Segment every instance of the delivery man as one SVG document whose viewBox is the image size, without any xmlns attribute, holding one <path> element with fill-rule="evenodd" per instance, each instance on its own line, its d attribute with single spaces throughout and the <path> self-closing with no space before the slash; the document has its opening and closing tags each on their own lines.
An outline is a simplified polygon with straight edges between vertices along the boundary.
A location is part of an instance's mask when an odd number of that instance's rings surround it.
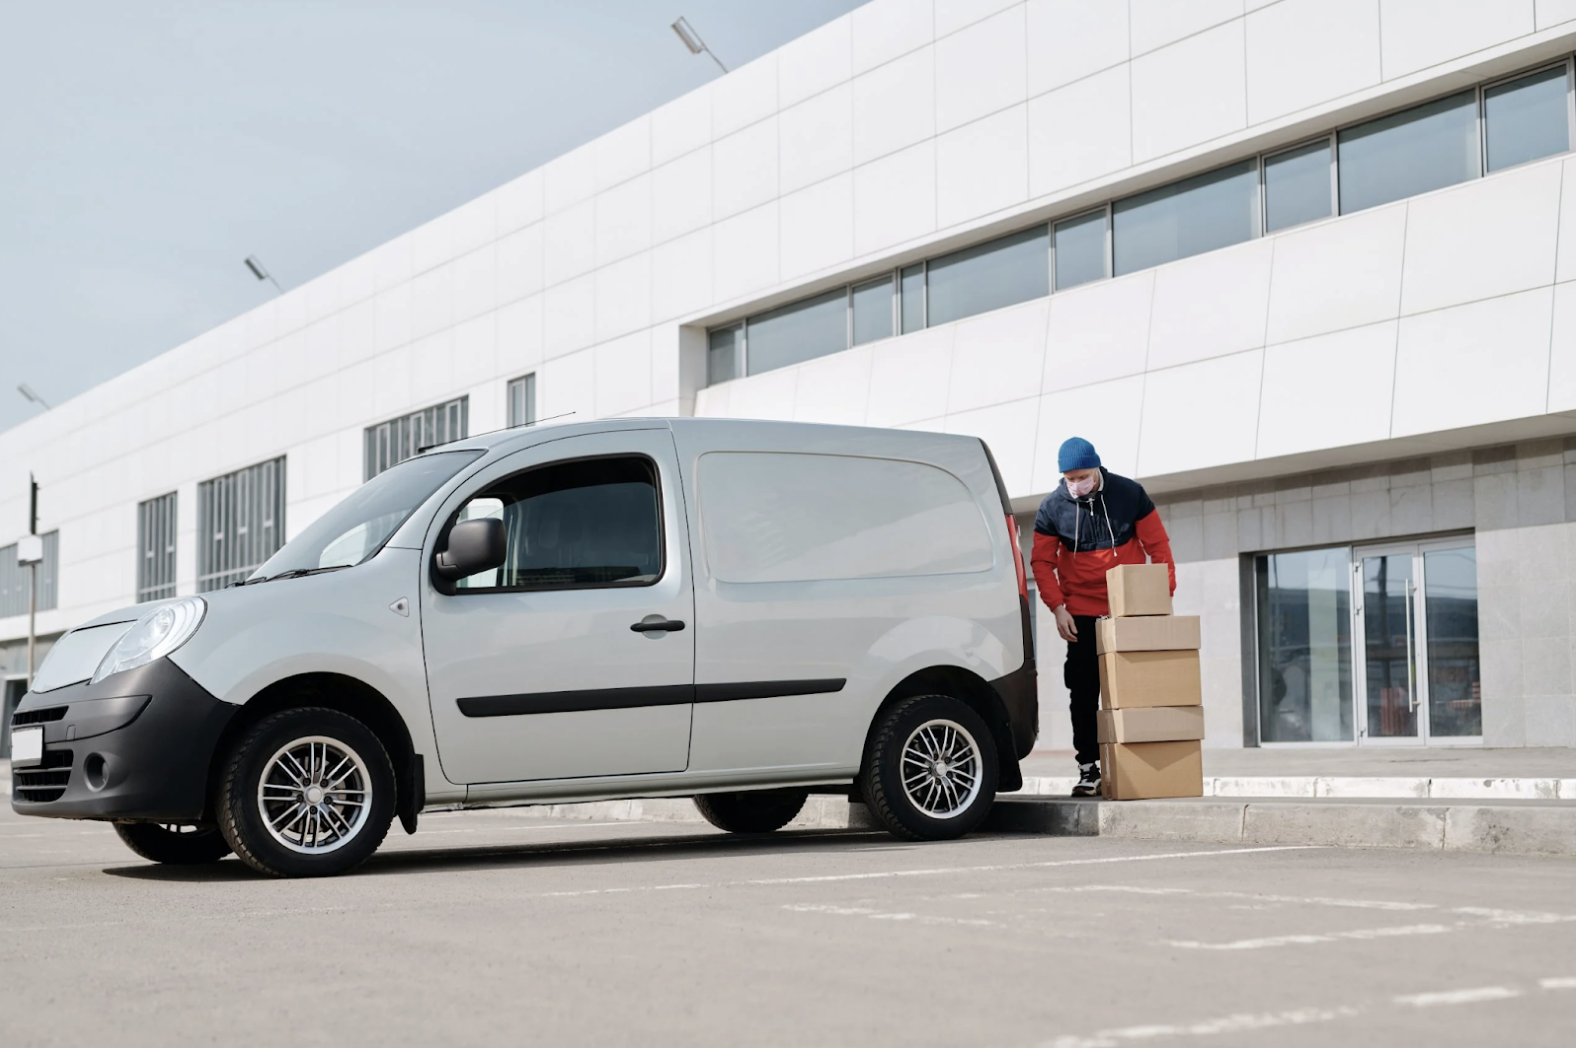
<svg viewBox="0 0 1576 1048">
<path fill-rule="evenodd" d="M 1036 515 L 1031 564 L 1041 597 L 1054 614 L 1059 635 L 1069 644 L 1063 679 L 1069 691 L 1074 746 L 1081 774 L 1072 796 L 1094 796 L 1100 791 L 1096 713 L 1099 705 L 1099 669 L 1096 649 L 1095 620 L 1109 613 L 1105 571 L 1119 564 L 1166 563 L 1170 568 L 1170 586 L 1174 595 L 1177 578 L 1169 540 L 1157 510 L 1140 483 L 1105 471 L 1091 442 L 1074 436 L 1061 445 L 1057 461 L 1063 480 L 1043 501 Z"/>
</svg>

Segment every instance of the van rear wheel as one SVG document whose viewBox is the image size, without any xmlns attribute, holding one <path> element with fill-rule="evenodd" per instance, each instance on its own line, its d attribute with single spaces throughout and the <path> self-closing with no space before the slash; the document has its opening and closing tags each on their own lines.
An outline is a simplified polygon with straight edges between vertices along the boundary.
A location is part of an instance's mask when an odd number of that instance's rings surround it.
<svg viewBox="0 0 1576 1048">
<path fill-rule="evenodd" d="M 962 701 L 942 694 L 904 698 L 880 715 L 870 740 L 860 784 L 871 812 L 894 836 L 913 841 L 957 838 L 980 827 L 995 798 L 999 764 L 993 737 L 983 719 Z"/>
<path fill-rule="evenodd" d="M 358 866 L 378 848 L 390 828 L 395 806 L 395 780 L 390 759 L 378 737 L 360 721 L 339 711 L 323 708 L 296 708 L 272 714 L 250 728 L 229 755 L 222 770 L 216 803 L 220 831 L 240 859 L 256 870 L 277 877 L 329 876 L 343 873 Z"/>
<path fill-rule="evenodd" d="M 794 819 L 802 809 L 808 797 L 808 790 L 787 788 L 765 790 L 697 795 L 693 799 L 698 811 L 715 827 L 733 833 L 767 833 L 780 829 Z"/>
<path fill-rule="evenodd" d="M 186 826 L 145 823 L 117 823 L 113 824 L 117 835 L 136 854 L 153 862 L 175 865 L 189 865 L 215 862 L 230 854 L 232 849 L 214 826 Z"/>
</svg>

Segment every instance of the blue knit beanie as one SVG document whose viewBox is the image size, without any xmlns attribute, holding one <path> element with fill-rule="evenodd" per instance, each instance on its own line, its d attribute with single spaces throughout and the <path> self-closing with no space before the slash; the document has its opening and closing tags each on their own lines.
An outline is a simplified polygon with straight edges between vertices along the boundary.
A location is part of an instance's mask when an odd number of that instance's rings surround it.
<svg viewBox="0 0 1576 1048">
<path fill-rule="evenodd" d="M 1101 466 L 1101 461 L 1093 445 L 1088 441 L 1079 437 L 1073 437 L 1066 440 L 1060 447 L 1058 457 L 1059 471 L 1063 473 L 1078 470 L 1097 468 Z"/>
</svg>

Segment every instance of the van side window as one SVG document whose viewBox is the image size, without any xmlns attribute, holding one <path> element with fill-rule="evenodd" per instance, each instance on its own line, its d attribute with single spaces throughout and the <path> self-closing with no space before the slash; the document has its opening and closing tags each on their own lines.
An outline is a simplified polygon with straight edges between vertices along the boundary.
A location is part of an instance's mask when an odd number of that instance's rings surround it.
<svg viewBox="0 0 1576 1048">
<path fill-rule="evenodd" d="M 660 497 L 655 465 L 640 455 L 564 462 L 524 471 L 492 485 L 466 502 L 457 520 L 494 517 L 504 521 L 507 537 L 507 558 L 503 567 L 465 578 L 456 583 L 460 592 L 559 589 L 652 584 L 663 575 Z"/>
</svg>

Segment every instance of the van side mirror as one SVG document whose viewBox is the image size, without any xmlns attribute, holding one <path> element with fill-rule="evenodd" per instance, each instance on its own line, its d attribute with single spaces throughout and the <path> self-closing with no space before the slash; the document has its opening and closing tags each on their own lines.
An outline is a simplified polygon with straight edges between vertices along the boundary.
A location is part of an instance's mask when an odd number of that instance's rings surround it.
<svg viewBox="0 0 1576 1048">
<path fill-rule="evenodd" d="M 507 560 L 507 537 L 504 522 L 496 518 L 480 518 L 457 523 L 449 532 L 447 549 L 437 554 L 434 566 L 434 573 L 444 580 L 453 581 L 502 566 Z"/>
</svg>

